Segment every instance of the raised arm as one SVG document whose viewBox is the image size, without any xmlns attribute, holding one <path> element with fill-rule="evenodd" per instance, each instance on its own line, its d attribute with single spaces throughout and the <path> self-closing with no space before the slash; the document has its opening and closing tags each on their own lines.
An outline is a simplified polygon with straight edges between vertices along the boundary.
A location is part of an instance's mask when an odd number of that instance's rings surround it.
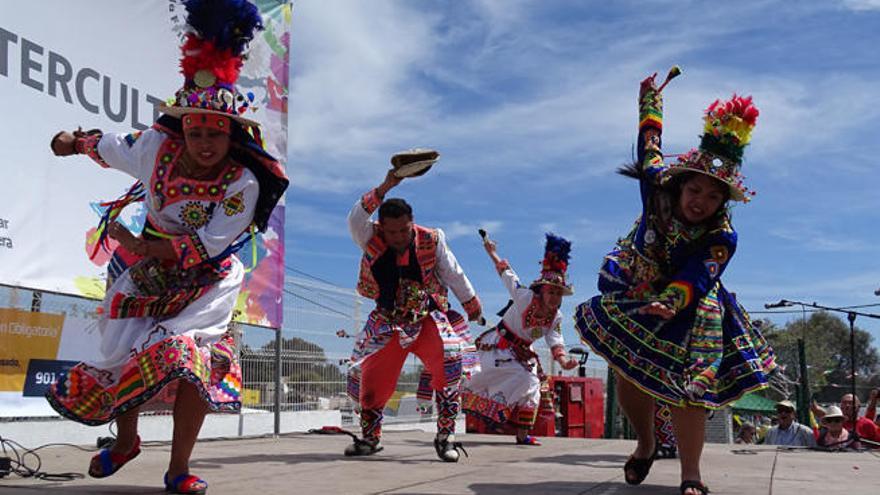
<svg viewBox="0 0 880 495">
<path fill-rule="evenodd" d="M 353 206 L 348 216 L 348 224 L 350 233 L 353 240 L 360 248 L 365 249 L 367 244 L 374 234 L 375 225 L 370 219 L 372 215 L 379 207 L 388 191 L 399 184 L 403 180 L 397 177 L 391 169 L 387 174 L 382 184 L 363 195 Z"/>
<path fill-rule="evenodd" d="M 506 259 L 501 259 L 497 253 L 497 246 L 495 242 L 484 236 L 483 246 L 493 263 L 504 285 L 512 298 L 516 298 L 517 290 L 522 289 L 517 275 Z"/>
<path fill-rule="evenodd" d="M 90 158 L 102 167 L 117 169 L 143 182 L 148 181 L 154 167 L 157 153 L 161 144 L 166 138 L 165 134 L 155 129 L 151 128 L 141 132 L 136 132 L 128 134 L 110 133 L 104 133 L 98 130 L 83 132 L 79 130 L 72 132 L 63 131 L 57 134 L 51 142 L 51 147 L 56 156 L 67 156 L 75 154 L 84 154 Z"/>
<path fill-rule="evenodd" d="M 639 99 L 639 130 L 637 146 L 637 153 L 638 167 L 640 167 L 641 191 L 643 201 L 647 201 L 653 190 L 657 186 L 660 174 L 665 168 L 661 151 L 662 143 L 661 139 L 663 124 L 663 98 L 654 81 L 655 74 L 641 81 Z"/>
</svg>

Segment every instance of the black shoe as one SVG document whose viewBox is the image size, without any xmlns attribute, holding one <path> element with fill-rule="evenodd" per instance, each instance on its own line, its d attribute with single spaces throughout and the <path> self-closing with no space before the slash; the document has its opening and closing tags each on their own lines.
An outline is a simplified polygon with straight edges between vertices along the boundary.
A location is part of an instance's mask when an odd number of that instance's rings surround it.
<svg viewBox="0 0 880 495">
<path fill-rule="evenodd" d="M 454 436 L 450 436 L 442 439 L 438 436 L 434 440 L 434 446 L 439 458 L 445 462 L 458 462 L 460 457 L 459 450 L 467 456 L 469 457 L 462 444 L 454 441 Z"/>
<path fill-rule="evenodd" d="M 378 439 L 373 440 L 363 439 L 355 439 L 352 445 L 347 446 L 344 452 L 344 456 L 367 456 L 372 455 L 383 450 L 383 448 Z"/>
</svg>

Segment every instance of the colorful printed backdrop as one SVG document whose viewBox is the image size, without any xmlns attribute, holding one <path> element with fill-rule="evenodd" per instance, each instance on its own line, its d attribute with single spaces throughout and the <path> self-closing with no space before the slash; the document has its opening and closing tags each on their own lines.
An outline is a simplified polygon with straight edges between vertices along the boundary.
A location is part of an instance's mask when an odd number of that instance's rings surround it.
<svg viewBox="0 0 880 495">
<path fill-rule="evenodd" d="M 48 147 L 51 138 L 59 129 L 97 128 L 118 133 L 147 127 L 154 119 L 153 105 L 173 95 L 183 81 L 177 65 L 185 15 L 181 0 L 148 0 L 134 3 L 109 0 L 92 0 L 86 8 L 76 2 L 49 0 L 25 3 L 5 13 L 0 21 L 0 94 L 5 94 L 4 114 L 17 116 L 0 120 L 0 135 L 5 145 L 0 148 L 0 197 L 5 198 L 0 210 L 0 284 L 101 298 L 108 254 L 99 255 L 93 262 L 87 258 L 88 240 L 101 213 L 100 201 L 116 198 L 131 185 L 131 178 L 115 171 L 102 170 L 83 157 L 55 158 Z M 256 111 L 248 115 L 261 123 L 268 152 L 287 163 L 287 104 L 292 4 L 277 0 L 257 0 L 266 28 L 253 43 L 239 83 L 243 91 L 256 95 Z M 241 321 L 277 328 L 281 326 L 284 241 L 284 200 L 271 217 L 269 231 L 239 253 L 249 270 L 238 306 Z M 143 210 L 134 205 L 122 214 L 122 222 L 137 233 L 143 226 Z"/>
</svg>

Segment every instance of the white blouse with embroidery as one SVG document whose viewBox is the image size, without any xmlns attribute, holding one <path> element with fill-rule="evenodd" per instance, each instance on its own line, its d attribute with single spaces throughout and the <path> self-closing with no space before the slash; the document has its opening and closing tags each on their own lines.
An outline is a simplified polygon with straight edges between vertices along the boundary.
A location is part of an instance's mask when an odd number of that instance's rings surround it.
<svg viewBox="0 0 880 495">
<path fill-rule="evenodd" d="M 172 172 L 179 154 L 183 152 L 182 141 L 173 141 L 161 131 L 149 129 L 139 134 L 104 134 L 98 144 L 97 150 L 107 165 L 130 175 L 144 184 L 147 191 L 146 205 L 148 217 L 154 228 L 173 236 L 175 250 L 186 258 L 182 261 L 184 269 L 219 255 L 247 229 L 252 221 L 259 194 L 259 185 L 252 172 L 239 164 L 230 164 L 216 179 L 207 181 L 182 178 Z"/>
<path fill-rule="evenodd" d="M 556 346 L 565 346 L 561 331 L 562 312 L 558 309 L 553 318 L 538 319 L 535 314 L 538 303 L 538 295 L 530 289 L 521 285 L 518 277 L 511 267 L 507 267 L 500 275 L 503 283 L 510 294 L 513 304 L 504 315 L 502 319 L 508 329 L 518 336 L 529 341 L 534 341 L 543 337 L 547 345 L 551 349 Z"/>
</svg>

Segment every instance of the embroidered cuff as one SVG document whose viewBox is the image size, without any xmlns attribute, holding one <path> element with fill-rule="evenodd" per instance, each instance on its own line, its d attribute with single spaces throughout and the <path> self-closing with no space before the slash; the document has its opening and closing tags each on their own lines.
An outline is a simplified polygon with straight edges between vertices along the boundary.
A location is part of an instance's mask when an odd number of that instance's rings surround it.
<svg viewBox="0 0 880 495">
<path fill-rule="evenodd" d="M 481 312 L 481 304 L 479 299 L 476 295 L 468 301 L 462 303 L 463 308 L 468 316 L 476 315 Z"/>
<path fill-rule="evenodd" d="M 496 263 L 495 265 L 496 269 L 499 274 L 499 275 L 505 271 L 505 270 L 510 269 L 510 265 L 508 261 L 509 260 L 503 259 Z"/>
<path fill-rule="evenodd" d="M 674 281 L 668 285 L 666 289 L 659 295 L 659 300 L 677 312 L 687 307 L 693 301 L 693 288 L 690 283 L 683 281 Z"/>
<path fill-rule="evenodd" d="M 97 132 L 95 133 L 91 133 L 83 137 L 75 139 L 75 149 L 77 153 L 86 155 L 103 168 L 110 168 L 109 164 L 105 162 L 98 152 L 98 145 L 103 135 Z"/>
<path fill-rule="evenodd" d="M 195 233 L 190 235 L 185 235 L 177 236 L 171 239 L 172 245 L 174 250 L 177 254 L 183 269 L 188 269 L 208 259 L 208 256 L 204 246 L 199 238 Z"/>
<path fill-rule="evenodd" d="M 374 189 L 364 195 L 361 199 L 361 204 L 363 208 L 367 213 L 372 214 L 381 204 L 382 200 L 378 193 L 377 189 Z"/>
<path fill-rule="evenodd" d="M 649 127 L 662 131 L 663 109 L 663 101 L 661 93 L 653 89 L 647 91 L 640 99 L 639 104 L 639 131 Z"/>
<path fill-rule="evenodd" d="M 551 351 L 553 359 L 558 359 L 558 358 L 566 355 L 566 352 L 563 345 L 556 345 L 552 347 L 551 346 Z"/>
</svg>

